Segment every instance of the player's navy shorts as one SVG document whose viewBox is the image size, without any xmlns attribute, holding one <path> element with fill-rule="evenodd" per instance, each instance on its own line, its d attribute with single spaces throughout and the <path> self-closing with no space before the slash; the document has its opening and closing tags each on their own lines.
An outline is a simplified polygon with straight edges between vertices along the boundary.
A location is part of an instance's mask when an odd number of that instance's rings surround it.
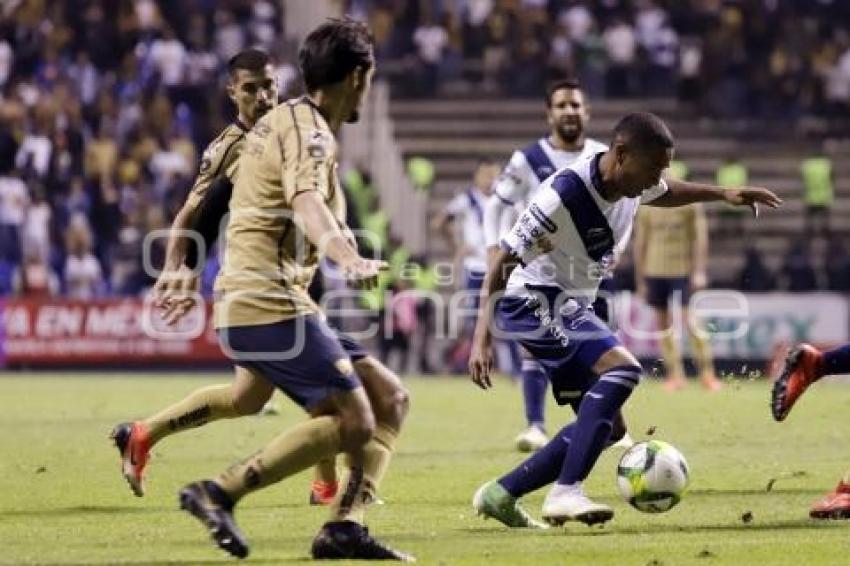
<svg viewBox="0 0 850 566">
<path fill-rule="evenodd" d="M 529 288 L 530 295 L 521 297 L 503 296 L 496 307 L 496 321 L 498 329 L 509 334 L 506 338 L 516 340 L 543 366 L 551 382 L 556 401 L 563 405 L 580 396 L 595 383 L 597 378 L 592 368 L 603 354 L 620 343 L 607 325 L 591 309 L 564 295 L 561 289 L 549 287 Z"/>
<path fill-rule="evenodd" d="M 239 366 L 257 371 L 303 408 L 309 410 L 331 395 L 340 391 L 350 391 L 362 385 L 351 363 L 369 354 L 352 339 L 331 329 L 323 320 L 313 314 L 270 324 L 224 328 L 219 330 L 219 338 L 224 352 Z"/>
<path fill-rule="evenodd" d="M 681 304 L 686 305 L 690 299 L 690 281 L 688 277 L 646 277 L 647 297 L 647 302 L 651 307 L 666 309 L 668 306 L 670 297 L 678 293 L 680 297 Z"/>
</svg>

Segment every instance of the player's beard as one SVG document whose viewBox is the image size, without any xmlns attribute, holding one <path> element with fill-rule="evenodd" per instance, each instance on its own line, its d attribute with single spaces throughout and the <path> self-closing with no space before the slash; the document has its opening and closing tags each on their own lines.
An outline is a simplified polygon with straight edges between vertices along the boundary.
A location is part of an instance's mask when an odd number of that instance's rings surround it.
<svg viewBox="0 0 850 566">
<path fill-rule="evenodd" d="M 360 117 L 359 110 L 355 108 L 351 112 L 348 117 L 345 121 L 347 123 L 354 123 L 358 122 Z"/>
<path fill-rule="evenodd" d="M 570 127 L 563 125 L 559 124 L 556 129 L 561 139 L 568 143 L 573 143 L 577 141 L 581 136 L 583 131 L 581 127 L 577 125 Z"/>
</svg>

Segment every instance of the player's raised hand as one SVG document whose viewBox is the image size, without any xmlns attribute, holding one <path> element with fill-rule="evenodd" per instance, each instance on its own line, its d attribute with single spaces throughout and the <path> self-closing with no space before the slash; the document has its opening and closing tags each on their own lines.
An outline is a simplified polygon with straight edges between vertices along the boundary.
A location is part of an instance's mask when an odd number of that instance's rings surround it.
<svg viewBox="0 0 850 566">
<path fill-rule="evenodd" d="M 195 298 L 199 280 L 196 272 L 184 264 L 179 266 L 176 270 L 163 270 L 153 287 L 154 303 L 157 307 L 163 310 L 162 317 L 168 325 L 176 324 L 184 315 L 190 311 L 195 304 Z"/>
<path fill-rule="evenodd" d="M 490 372 L 492 368 L 493 360 L 492 350 L 490 346 L 490 340 L 485 336 L 483 337 L 476 331 L 473 341 L 468 365 L 471 379 L 476 385 L 485 390 L 493 386 L 490 378 Z"/>
<path fill-rule="evenodd" d="M 355 289 L 362 289 L 367 290 L 375 288 L 378 284 L 378 280 L 380 273 L 389 270 L 389 264 L 385 261 L 368 259 L 357 256 L 355 259 L 341 267 L 343 275 L 349 286 Z"/>
<path fill-rule="evenodd" d="M 171 269 L 165 268 L 160 274 L 153 287 L 154 301 L 157 307 L 163 308 L 173 301 L 173 299 L 178 297 L 182 298 L 187 292 L 191 292 L 197 290 L 198 280 L 198 275 L 189 267 L 182 263 L 177 269 Z"/>
<path fill-rule="evenodd" d="M 742 187 L 734 189 L 726 189 L 724 194 L 728 203 L 739 206 L 748 206 L 752 209 L 754 216 L 758 217 L 758 205 L 763 204 L 771 208 L 778 208 L 783 202 L 778 196 L 768 189 L 759 187 Z"/>
</svg>

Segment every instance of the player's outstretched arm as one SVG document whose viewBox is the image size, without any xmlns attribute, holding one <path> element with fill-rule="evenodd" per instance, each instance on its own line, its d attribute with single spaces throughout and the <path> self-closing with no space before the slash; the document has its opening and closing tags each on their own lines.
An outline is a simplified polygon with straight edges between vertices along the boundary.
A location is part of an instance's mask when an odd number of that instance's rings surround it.
<svg viewBox="0 0 850 566">
<path fill-rule="evenodd" d="M 491 388 L 490 372 L 492 367 L 491 334 L 491 328 L 494 306 L 491 302 L 495 300 L 496 296 L 505 289 L 507 281 L 511 273 L 520 262 L 512 253 L 500 247 L 492 258 L 480 292 L 479 311 L 472 344 L 469 363 L 470 376 L 473 382 L 481 388 L 486 389 Z"/>
<path fill-rule="evenodd" d="M 317 191 L 308 190 L 298 193 L 293 197 L 292 206 L 296 222 L 311 243 L 317 247 L 320 252 L 339 265 L 342 272 L 351 286 L 356 288 L 371 289 L 377 285 L 379 272 L 389 269 L 387 262 L 362 258 L 357 251 L 356 244 L 350 236 L 351 232 L 346 226 L 340 226 Z"/>
<path fill-rule="evenodd" d="M 724 201 L 735 206 L 749 206 L 753 211 L 754 215 L 758 216 L 758 205 L 762 204 L 771 208 L 777 208 L 782 204 L 782 200 L 768 189 L 759 187 L 743 187 L 732 189 L 726 189 L 713 185 L 674 180 L 667 181 L 668 190 L 664 195 L 646 204 L 651 206 L 668 207 L 677 207 L 699 202 Z"/>
<path fill-rule="evenodd" d="M 198 285 L 198 272 L 196 268 L 217 239 L 222 222 L 228 212 L 233 186 L 229 178 L 220 176 L 208 186 L 200 201 L 190 198 L 183 205 L 173 221 L 168 239 L 163 270 L 154 286 L 155 304 L 164 310 L 163 317 L 168 324 L 174 324 L 194 306 L 194 294 Z"/>
</svg>

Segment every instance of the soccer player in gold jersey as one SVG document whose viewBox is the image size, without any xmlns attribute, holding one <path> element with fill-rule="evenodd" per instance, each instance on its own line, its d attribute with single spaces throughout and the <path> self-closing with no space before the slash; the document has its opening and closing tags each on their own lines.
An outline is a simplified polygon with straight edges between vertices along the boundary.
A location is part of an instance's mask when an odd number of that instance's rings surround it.
<svg viewBox="0 0 850 566">
<path fill-rule="evenodd" d="M 215 238 L 222 220 L 226 215 L 239 158 L 243 149 L 246 135 L 250 128 L 278 102 L 278 90 L 269 58 L 265 52 L 254 48 L 241 51 L 228 62 L 227 94 L 237 109 L 237 117 L 208 146 L 204 152 L 196 180 L 184 204 L 173 221 L 166 248 L 166 258 L 161 272 L 154 286 L 155 303 L 164 309 L 166 321 L 176 323 L 195 304 L 193 295 L 197 288 L 202 258 L 197 257 Z M 273 388 L 244 387 L 238 374 L 233 385 L 213 386 L 194 393 L 189 399 L 141 421 L 117 425 L 112 434 L 122 455 L 122 472 L 136 496 L 144 495 L 143 473 L 151 446 L 170 434 L 198 426 L 215 419 L 255 414 L 269 401 Z M 318 464 L 310 496 L 312 503 L 330 503 L 337 491 L 335 458 Z M 196 400 L 207 399 L 206 409 L 199 411 Z M 375 371 L 370 364 L 366 371 Z"/>
<path fill-rule="evenodd" d="M 180 491 L 180 506 L 200 520 L 210 532 L 217 545 L 234 556 L 246 557 L 249 545 L 233 520 L 233 507 L 244 495 L 272 484 L 339 453 L 346 454 L 347 472 L 343 487 L 331 506 L 331 517 L 313 541 L 312 554 L 316 558 L 409 559 L 372 538 L 363 524 L 365 508 L 372 500 L 388 466 L 407 407 L 407 394 L 394 374 L 387 371 L 358 375 L 352 361 L 363 353 L 356 343 L 333 332 L 306 291 L 323 255 L 334 261 L 352 286 L 371 289 L 386 262 L 362 258 L 344 221 L 346 206 L 337 173 L 338 162 L 335 135 L 343 123 L 355 120 L 374 71 L 372 37 L 364 24 L 347 19 L 327 21 L 307 36 L 298 56 L 308 95 L 279 105 L 262 117 L 247 135 L 233 189 L 224 258 L 216 286 L 215 323 L 223 348 L 237 365 L 235 386 L 191 396 L 172 408 L 173 417 L 162 419 L 179 427 L 222 417 L 217 411 L 233 413 L 234 390 L 270 391 L 276 386 L 307 411 L 311 418 L 278 436 L 262 450 L 210 480 L 191 483 Z"/>
<path fill-rule="evenodd" d="M 687 385 L 679 344 L 680 337 L 671 325 L 669 303 L 672 298 L 680 302 L 682 318 L 686 324 L 692 350 L 697 364 L 702 385 L 710 390 L 718 390 L 721 386 L 715 375 L 710 347 L 702 329 L 692 327 L 687 308 L 691 293 L 706 287 L 706 270 L 708 254 L 708 230 L 704 211 L 699 203 L 679 208 L 662 208 L 640 207 L 637 219 L 635 249 L 636 282 L 639 293 L 654 311 L 659 329 L 663 332 L 661 339 L 661 348 L 667 376 L 664 386 L 669 390 L 677 390 Z"/>
</svg>

